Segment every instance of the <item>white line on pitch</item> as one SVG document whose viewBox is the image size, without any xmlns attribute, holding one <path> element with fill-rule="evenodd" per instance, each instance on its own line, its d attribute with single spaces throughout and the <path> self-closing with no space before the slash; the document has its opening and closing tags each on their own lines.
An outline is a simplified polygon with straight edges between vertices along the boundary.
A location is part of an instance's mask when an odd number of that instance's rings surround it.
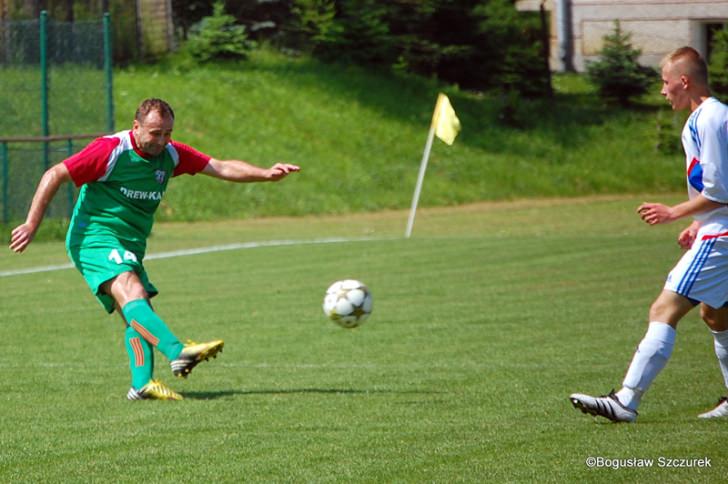
<svg viewBox="0 0 728 484">
<path fill-rule="evenodd" d="M 204 254 L 217 252 L 265 247 L 291 246 L 298 245 L 311 245 L 350 242 L 377 241 L 386 240 L 382 238 L 321 238 L 323 239 L 303 240 L 278 240 L 255 242 L 235 243 L 163 252 L 150 254 L 146 256 L 144 260 L 164 259 L 183 256 Z M 52 265 L 13 270 L 0 271 L 0 277 L 5 277 L 62 270 L 73 268 L 71 262 L 66 264 Z"/>
</svg>

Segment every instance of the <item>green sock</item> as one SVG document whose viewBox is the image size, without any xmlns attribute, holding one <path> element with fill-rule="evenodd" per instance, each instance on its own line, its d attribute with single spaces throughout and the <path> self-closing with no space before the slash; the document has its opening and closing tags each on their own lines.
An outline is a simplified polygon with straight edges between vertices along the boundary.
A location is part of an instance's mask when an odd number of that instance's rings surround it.
<svg viewBox="0 0 728 484">
<path fill-rule="evenodd" d="M 134 329 L 148 342 L 154 346 L 170 361 L 176 359 L 183 349 L 183 344 L 177 339 L 164 322 L 153 310 L 146 299 L 139 299 L 127 303 L 122 309 L 123 315 L 130 326 Z"/>
<path fill-rule="evenodd" d="M 130 362 L 131 380 L 132 388 L 138 390 L 148 383 L 152 379 L 154 366 L 154 358 L 152 346 L 131 326 L 127 326 L 125 333 L 125 343 Z"/>
</svg>

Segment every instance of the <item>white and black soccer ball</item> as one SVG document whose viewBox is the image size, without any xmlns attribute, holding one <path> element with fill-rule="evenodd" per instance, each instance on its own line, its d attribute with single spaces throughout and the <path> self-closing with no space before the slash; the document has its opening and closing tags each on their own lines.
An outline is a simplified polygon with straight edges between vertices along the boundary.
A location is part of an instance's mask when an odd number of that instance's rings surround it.
<svg viewBox="0 0 728 484">
<path fill-rule="evenodd" d="M 323 304 L 323 310 L 327 317 L 339 325 L 346 328 L 353 328 L 362 324 L 367 318 L 372 311 L 373 302 L 371 293 L 365 284 L 357 280 L 348 279 L 335 282 L 327 289 Z"/>
</svg>

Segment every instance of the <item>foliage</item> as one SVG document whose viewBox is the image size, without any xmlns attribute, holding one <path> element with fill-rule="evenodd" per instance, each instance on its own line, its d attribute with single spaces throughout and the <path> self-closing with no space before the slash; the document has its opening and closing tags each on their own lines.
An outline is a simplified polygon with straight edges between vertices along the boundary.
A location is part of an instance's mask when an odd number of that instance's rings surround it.
<svg viewBox="0 0 728 484">
<path fill-rule="evenodd" d="M 424 75 L 434 75 L 447 82 L 454 83 L 466 89 L 488 90 L 497 85 L 496 77 L 498 58 L 492 56 L 493 52 L 491 40 L 479 24 L 481 17 L 477 9 L 480 2 L 471 0 L 458 0 L 446 1 L 438 0 L 432 3 L 432 8 L 423 11 L 423 23 L 412 33 L 416 36 L 420 36 L 427 41 L 420 44 L 420 51 L 432 56 L 435 61 L 430 71 L 421 69 L 417 72 Z M 407 55 L 402 55 L 403 59 L 407 62 Z"/>
<path fill-rule="evenodd" d="M 337 12 L 329 27 L 324 23 L 319 33 L 311 38 L 315 45 L 313 52 L 325 60 L 347 60 L 355 63 L 369 65 L 390 65 L 393 61 L 392 40 L 389 27 L 386 18 L 387 8 L 376 0 L 349 0 L 340 4 Z M 324 3 L 322 20 L 326 21 L 329 11 Z"/>
<path fill-rule="evenodd" d="M 633 47 L 630 42 L 631 34 L 622 30 L 619 21 L 615 21 L 613 32 L 606 35 L 603 39 L 604 44 L 600 52 L 600 60 L 587 63 L 587 73 L 590 80 L 598 89 L 600 96 L 608 101 L 616 101 L 623 105 L 629 104 L 630 100 L 646 93 L 652 87 L 657 75 L 654 69 L 638 64 L 638 58 L 641 54 L 641 50 Z"/>
<path fill-rule="evenodd" d="M 317 45 L 327 40 L 332 34 L 336 12 L 335 0 L 293 0 L 291 11 L 294 17 L 295 30 L 298 35 L 292 35 L 291 38 L 295 40 L 294 47 L 306 50 L 313 50 L 307 45 L 309 42 Z"/>
<path fill-rule="evenodd" d="M 547 50 L 542 41 L 542 31 L 537 16 L 518 12 L 510 0 L 493 0 L 486 2 L 467 0 L 433 1 L 418 3 L 407 10 L 401 9 L 392 16 L 395 43 L 398 47 L 398 67 L 424 75 L 435 75 L 444 81 L 456 84 L 463 88 L 482 91 L 499 90 L 514 90 L 523 94 L 543 95 L 549 93 L 549 72 L 547 64 Z"/>
<path fill-rule="evenodd" d="M 482 91 L 493 90 L 511 90 L 530 95 L 550 94 L 548 47 L 544 41 L 545 35 L 538 14 L 519 13 L 511 0 L 427 0 L 415 1 L 354 0 L 280 0 L 261 2 L 228 2 L 228 11 L 247 27 L 249 35 L 287 49 L 311 53 L 323 60 L 345 62 L 435 77 L 463 88 Z M 192 2 L 174 2 L 176 15 L 182 19 L 183 28 L 205 9 L 203 4 L 211 0 L 196 0 Z"/>
<path fill-rule="evenodd" d="M 326 42 L 324 51 L 335 55 L 329 57 L 344 58 L 387 66 L 428 76 L 434 76 L 467 89 L 490 90 L 494 88 L 513 89 L 523 93 L 544 94 L 547 90 L 543 86 L 548 84 L 549 72 L 544 68 L 543 45 L 540 38 L 540 26 L 533 23 L 528 16 L 518 13 L 510 0 L 493 0 L 487 3 L 471 0 L 429 0 L 421 2 L 382 2 L 371 0 L 351 0 L 341 3 L 334 22 L 338 29 Z"/>
<path fill-rule="evenodd" d="M 230 1 L 224 2 L 228 15 L 235 18 L 239 26 L 216 17 L 213 0 L 171 0 L 174 24 L 182 42 L 193 36 L 184 54 L 191 53 L 196 62 L 207 62 L 211 59 L 245 58 L 248 48 L 247 39 L 269 43 L 288 51 L 313 53 L 323 59 L 342 61 L 434 77 L 461 87 L 480 91 L 495 90 L 512 90 L 529 95 L 549 94 L 548 48 L 537 14 L 518 13 L 512 0 L 294 0 Z M 141 41 L 136 23 L 136 8 L 140 3 L 109 0 L 112 15 L 114 56 L 117 61 L 126 62 L 139 59 Z M 60 1 L 43 2 L 57 18 L 75 14 L 76 19 L 100 14 L 101 2 L 90 0 Z M 30 6 L 39 2 L 23 2 L 11 9 L 11 15 L 31 16 Z M 199 32 L 202 25 L 207 25 L 205 32 Z"/>
<path fill-rule="evenodd" d="M 112 39 L 113 57 L 115 65 L 123 65 L 135 60 L 139 60 L 141 54 L 140 47 L 140 39 L 138 38 L 137 21 L 133 3 L 116 0 L 110 3 L 110 11 L 112 26 L 111 30 L 112 34 Z"/>
<path fill-rule="evenodd" d="M 292 15 L 291 10 L 294 0 L 244 0 L 242 1 L 226 1 L 227 11 L 237 19 L 239 23 L 246 25 L 248 33 L 251 39 L 273 43 L 277 45 L 280 37 L 284 36 L 289 29 L 289 23 Z"/>
<path fill-rule="evenodd" d="M 669 155 L 680 153 L 682 149 L 681 141 L 679 136 L 680 128 L 684 122 L 684 113 L 672 111 L 669 107 L 662 107 L 657 111 L 656 118 L 656 148 L 658 152 Z"/>
<path fill-rule="evenodd" d="M 224 4 L 221 0 L 214 4 L 212 15 L 202 19 L 200 23 L 192 27 L 190 35 L 184 47 L 194 60 L 204 63 L 216 60 L 241 60 L 246 59 L 252 46 L 247 36 L 245 26 L 237 24 L 234 17 L 224 13 Z"/>
<path fill-rule="evenodd" d="M 213 0 L 172 0 L 172 7 L 174 14 L 174 22 L 176 27 L 180 29 L 182 38 L 186 40 L 192 27 L 205 17 L 212 15 L 213 11 Z"/>
<path fill-rule="evenodd" d="M 548 47 L 544 42 L 543 30 L 546 26 L 542 25 L 539 15 L 529 15 L 516 11 L 510 0 L 491 0 L 490 2 L 475 8 L 474 12 L 481 17 L 480 29 L 493 47 L 483 54 L 496 59 L 494 70 L 497 81 L 506 91 L 516 91 L 523 94 L 537 96 L 551 94 L 550 73 L 548 62 Z"/>
<path fill-rule="evenodd" d="M 710 82 L 714 95 L 724 101 L 728 101 L 728 24 L 721 29 L 717 31 L 713 39 L 712 50 L 709 67 L 710 77 Z"/>
</svg>

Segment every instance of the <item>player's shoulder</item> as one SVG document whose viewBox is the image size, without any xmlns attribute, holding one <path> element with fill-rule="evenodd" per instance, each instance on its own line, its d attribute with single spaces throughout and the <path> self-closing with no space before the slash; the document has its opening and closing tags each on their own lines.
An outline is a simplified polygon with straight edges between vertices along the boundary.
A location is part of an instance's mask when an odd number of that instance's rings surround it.
<svg viewBox="0 0 728 484">
<path fill-rule="evenodd" d="M 118 146 L 125 146 L 132 147 L 131 130 L 123 130 L 107 135 L 98 138 L 96 140 L 109 145 Z"/>
<path fill-rule="evenodd" d="M 728 105 L 727 105 L 714 97 L 710 97 L 703 102 L 700 106 L 704 118 L 719 121 L 724 121 L 728 120 Z"/>
<path fill-rule="evenodd" d="M 121 132 L 108 135 L 101 136 L 94 139 L 83 148 L 76 156 L 70 158 L 86 159 L 90 158 L 97 159 L 106 158 L 123 146 L 124 142 L 124 138 Z"/>
<path fill-rule="evenodd" d="M 199 151 L 195 148 L 185 143 L 180 142 L 176 140 L 171 140 L 168 145 L 168 149 L 173 150 L 178 161 L 182 160 L 197 159 L 203 159 L 206 163 L 211 157 Z"/>
<path fill-rule="evenodd" d="M 121 131 L 119 132 L 95 138 L 87 147 L 96 151 L 103 151 L 111 153 L 116 150 L 131 149 L 131 144 L 129 138 L 129 131 Z"/>
<path fill-rule="evenodd" d="M 708 133 L 713 132 L 718 133 L 723 131 L 728 124 L 728 106 L 714 97 L 710 97 L 702 102 L 698 108 L 691 115 L 688 123 L 700 132 Z"/>
<path fill-rule="evenodd" d="M 171 157 L 176 167 L 179 163 L 181 154 L 183 157 L 184 153 L 187 147 L 188 146 L 175 140 L 170 140 L 166 147 L 168 153 Z"/>
<path fill-rule="evenodd" d="M 167 147 L 173 149 L 178 152 L 183 152 L 187 151 L 194 150 L 191 146 L 187 144 L 173 139 L 168 143 Z"/>
</svg>

